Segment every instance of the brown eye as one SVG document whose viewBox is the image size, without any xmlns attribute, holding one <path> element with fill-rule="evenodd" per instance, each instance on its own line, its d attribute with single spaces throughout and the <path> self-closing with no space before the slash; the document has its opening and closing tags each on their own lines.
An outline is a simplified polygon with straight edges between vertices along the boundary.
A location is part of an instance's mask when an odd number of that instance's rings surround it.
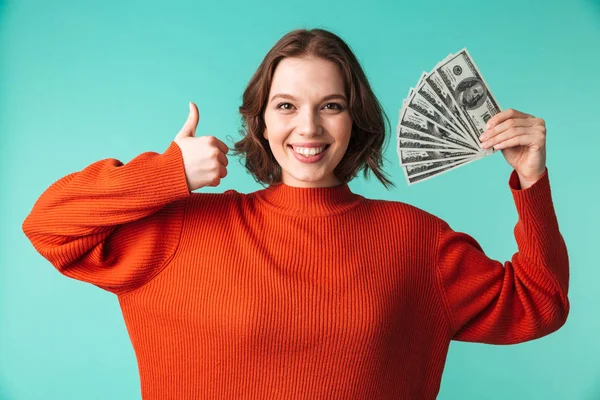
<svg viewBox="0 0 600 400">
<path fill-rule="evenodd" d="M 334 110 L 341 110 L 344 108 L 338 103 L 328 103 L 325 107 L 327 108 L 329 106 L 334 106 L 334 108 L 329 108 L 327 109 Z"/>
<path fill-rule="evenodd" d="M 292 106 L 291 105 L 290 103 L 281 103 L 276 107 L 279 109 L 283 109 L 288 110 L 291 108 L 281 108 L 281 106 L 286 105 Z"/>
</svg>

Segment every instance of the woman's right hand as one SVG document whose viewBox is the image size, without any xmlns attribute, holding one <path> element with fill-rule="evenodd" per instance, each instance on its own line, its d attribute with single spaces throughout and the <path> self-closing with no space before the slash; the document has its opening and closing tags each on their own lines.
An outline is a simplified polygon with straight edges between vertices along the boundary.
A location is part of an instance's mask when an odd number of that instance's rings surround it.
<svg viewBox="0 0 600 400">
<path fill-rule="evenodd" d="M 189 190 L 192 191 L 207 186 L 218 186 L 221 179 L 227 175 L 227 170 L 228 160 L 226 155 L 229 150 L 226 144 L 213 136 L 205 136 L 195 137 L 195 133 L 199 118 L 199 113 L 197 107 L 194 103 L 190 102 L 189 105 L 190 108 L 188 118 L 181 130 L 179 131 L 174 140 L 180 148 L 183 156 L 186 176 Z"/>
</svg>

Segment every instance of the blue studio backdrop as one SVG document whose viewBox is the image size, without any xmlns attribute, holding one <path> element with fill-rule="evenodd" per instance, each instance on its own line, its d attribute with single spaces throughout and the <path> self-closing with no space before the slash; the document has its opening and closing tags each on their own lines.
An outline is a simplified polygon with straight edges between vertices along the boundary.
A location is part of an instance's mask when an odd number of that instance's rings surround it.
<svg viewBox="0 0 600 400">
<path fill-rule="evenodd" d="M 569 250 L 571 273 L 569 320 L 558 332 L 534 341 L 508 346 L 451 342 L 439 399 L 600 400 L 600 343 L 598 242 L 600 180 L 596 169 L 599 145 L 600 83 L 600 4 L 599 0 L 409 1 L 173 1 L 82 1 L 0 0 L 0 400 L 140 399 L 139 379 L 135 357 L 115 296 L 96 287 L 63 277 L 34 249 L 20 227 L 39 195 L 53 182 L 102 158 L 117 158 L 125 163 L 144 151 L 164 152 L 188 115 L 188 101 L 194 101 L 201 112 L 197 135 L 215 135 L 230 146 L 239 138 L 240 118 L 238 112 L 243 90 L 267 51 L 288 31 L 298 28 L 325 28 L 341 36 L 356 53 L 393 126 L 385 150 L 386 170 L 398 187 L 388 192 L 376 179 L 359 177 L 350 183 L 351 190 L 367 197 L 407 202 L 439 216 L 476 239 L 490 257 L 505 262 L 518 249 L 512 232 L 518 216 L 507 184 L 511 169 L 500 152 L 419 184 L 408 186 L 398 161 L 394 131 L 402 99 L 421 74 L 451 52 L 467 47 L 503 109 L 514 108 L 544 118 L 547 126 L 547 164 L 558 221 Z M 229 159 L 228 175 L 218 187 L 201 190 L 221 192 L 231 188 L 247 193 L 261 188 L 235 159 Z"/>
</svg>

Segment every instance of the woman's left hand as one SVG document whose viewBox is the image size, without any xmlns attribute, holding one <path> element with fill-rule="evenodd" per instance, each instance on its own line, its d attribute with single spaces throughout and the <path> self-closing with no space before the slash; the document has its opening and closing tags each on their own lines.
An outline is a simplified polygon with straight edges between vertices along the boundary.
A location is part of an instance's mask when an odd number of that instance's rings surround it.
<svg viewBox="0 0 600 400">
<path fill-rule="evenodd" d="M 513 109 L 508 109 L 493 116 L 487 123 L 487 129 L 480 137 L 483 148 L 490 148 L 501 149 L 506 161 L 516 170 L 523 188 L 531 186 L 544 174 L 546 167 L 546 129 L 544 120 Z"/>
</svg>

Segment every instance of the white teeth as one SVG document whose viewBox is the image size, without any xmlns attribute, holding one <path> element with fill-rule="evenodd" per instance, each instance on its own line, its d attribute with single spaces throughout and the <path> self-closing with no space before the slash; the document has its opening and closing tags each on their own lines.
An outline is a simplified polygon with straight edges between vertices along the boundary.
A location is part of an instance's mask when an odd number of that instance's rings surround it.
<svg viewBox="0 0 600 400">
<path fill-rule="evenodd" d="M 292 149 L 298 153 L 306 156 L 310 156 L 321 153 L 323 150 L 324 152 L 325 147 L 319 148 L 307 148 L 297 147 Z"/>
</svg>

